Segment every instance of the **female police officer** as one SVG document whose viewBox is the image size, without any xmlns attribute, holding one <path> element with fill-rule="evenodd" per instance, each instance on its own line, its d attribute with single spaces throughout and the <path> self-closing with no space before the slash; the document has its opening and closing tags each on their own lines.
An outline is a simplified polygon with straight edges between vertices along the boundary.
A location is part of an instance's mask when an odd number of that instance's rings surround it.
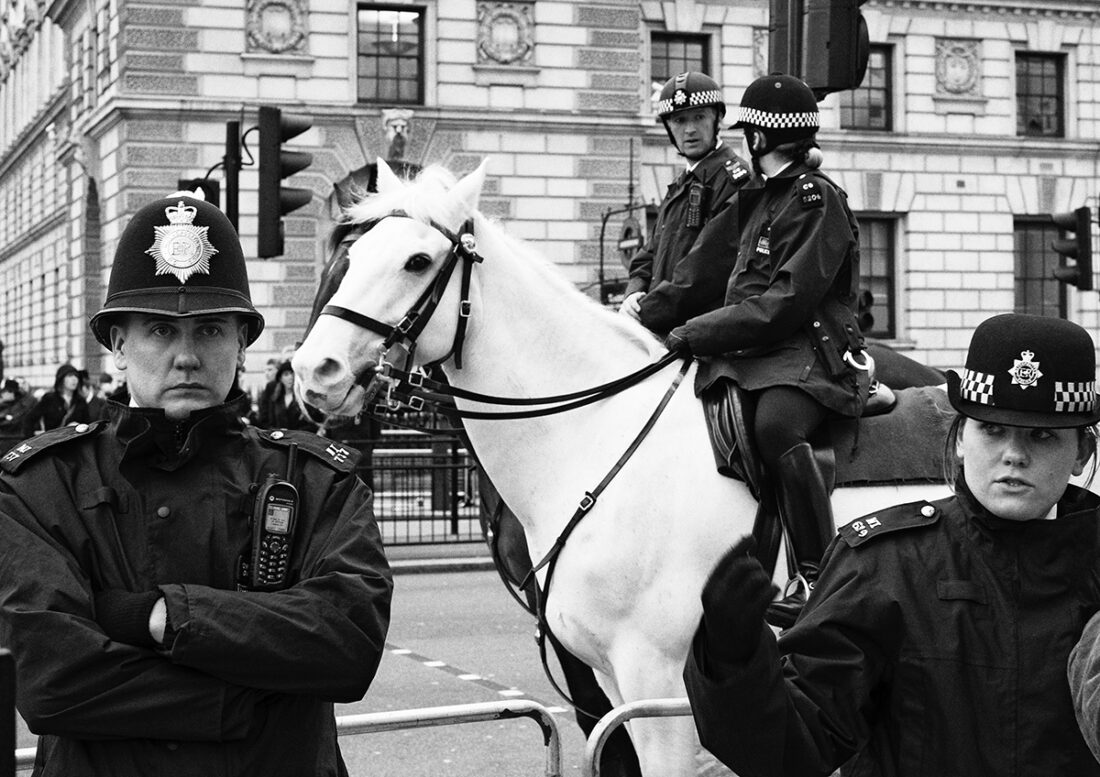
<svg viewBox="0 0 1100 777">
<path fill-rule="evenodd" d="M 726 289 L 724 307 L 695 317 L 671 330 L 666 342 L 670 348 L 703 357 L 695 386 L 707 402 L 729 380 L 755 397 L 754 438 L 764 464 L 777 485 L 784 528 L 798 566 L 787 596 L 772 608 L 772 622 L 785 626 L 792 623 L 817 575 L 820 559 L 835 530 L 827 487 L 808 438 L 832 414 L 858 418 L 865 403 L 868 383 L 864 370 L 863 342 L 854 314 L 859 273 L 858 228 L 843 191 L 819 171 L 822 156 L 814 139 L 820 124 L 816 98 L 808 86 L 794 76 L 774 75 L 756 79 L 744 92 L 734 126 L 742 128 L 756 168 L 764 181 L 741 188 L 724 212 L 709 225 L 684 263 L 689 266 L 707 264 L 705 256 L 725 250 L 722 231 L 738 237 L 736 261 Z"/>
<path fill-rule="evenodd" d="M 236 384 L 237 368 L 265 323 L 251 302 L 244 258 L 234 226 L 216 207 L 182 193 L 152 203 L 136 212 L 119 239 L 104 307 L 91 320 L 92 331 L 127 377 L 129 397 L 109 404 L 109 420 L 60 428 L 16 446 L 0 459 L 0 643 L 12 649 L 17 665 L 19 711 L 39 738 L 35 774 L 139 776 L 347 775 L 337 742 L 333 703 L 361 699 L 379 666 L 388 624 L 391 580 L 371 506 L 371 494 L 355 473 L 355 456 L 343 447 L 304 432 L 256 430 L 241 423 L 249 399 Z"/>
<path fill-rule="evenodd" d="M 923 777 L 951 775 L 1099 775 L 1100 769 L 1076 727 L 1065 670 L 1067 657 L 1100 596 L 1094 579 L 1100 566 L 1096 495 L 1067 483 L 1082 472 L 1096 447 L 1093 425 L 1100 417 L 1095 387 L 1095 350 L 1084 329 L 1064 320 L 1010 314 L 987 319 L 974 332 L 963 374 L 949 373 L 949 400 L 958 413 L 947 443 L 955 495 L 943 500 L 897 506 L 847 524 L 829 548 L 819 581 L 797 623 L 777 641 L 761 618 L 775 588 L 743 543 L 720 561 L 702 592 L 704 613 L 684 674 L 702 743 L 742 777 L 827 775 L 850 760 L 851 773 Z"/>
</svg>

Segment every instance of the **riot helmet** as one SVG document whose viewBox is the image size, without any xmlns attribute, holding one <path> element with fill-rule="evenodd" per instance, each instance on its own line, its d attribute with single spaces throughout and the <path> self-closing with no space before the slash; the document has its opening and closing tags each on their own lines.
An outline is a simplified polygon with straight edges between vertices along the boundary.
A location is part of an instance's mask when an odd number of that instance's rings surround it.
<svg viewBox="0 0 1100 777">
<path fill-rule="evenodd" d="M 264 319 L 252 304 L 244 256 L 236 230 L 222 211 L 190 192 L 178 192 L 144 206 L 132 218 L 120 237 L 112 265 L 105 304 L 91 319 L 91 329 L 98 342 L 110 349 L 110 325 L 119 314 L 138 313 L 184 317 L 208 313 L 239 313 L 247 322 L 247 343 L 253 343 L 264 327 Z"/>
<path fill-rule="evenodd" d="M 679 112 L 704 107 L 713 107 L 717 110 L 714 125 L 714 135 L 717 140 L 719 122 L 725 116 L 726 108 L 721 89 L 714 79 L 701 72 L 688 71 L 679 74 L 667 80 L 658 97 L 657 112 L 665 127 L 671 143 L 676 147 L 676 142 L 668 125 L 668 118 Z"/>
<path fill-rule="evenodd" d="M 755 156 L 762 156 L 780 145 L 813 137 L 820 128 L 820 115 L 816 98 L 810 88 L 801 80 L 793 76 L 781 74 L 773 74 L 756 79 L 748 86 L 741 100 L 733 128 L 757 128 L 764 131 L 768 142 L 766 148 L 759 151 L 750 151 Z"/>
</svg>

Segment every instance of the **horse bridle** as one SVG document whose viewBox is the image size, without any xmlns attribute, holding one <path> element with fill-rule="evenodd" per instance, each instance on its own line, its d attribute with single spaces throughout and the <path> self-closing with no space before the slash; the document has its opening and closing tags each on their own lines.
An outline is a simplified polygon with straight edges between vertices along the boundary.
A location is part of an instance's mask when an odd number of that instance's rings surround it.
<svg viewBox="0 0 1100 777">
<path fill-rule="evenodd" d="M 446 260 L 434 278 L 396 325 L 391 325 L 345 307 L 326 303 L 320 315 L 331 315 L 383 336 L 378 362 L 378 370 L 372 375 L 371 382 L 386 380 L 388 373 L 385 369 L 387 352 L 395 345 L 402 345 L 406 351 L 406 369 L 412 364 L 418 338 L 438 307 L 456 266 L 462 261 L 461 293 L 455 337 L 449 352 L 439 359 L 437 363 L 453 355 L 457 369 L 462 368 L 462 350 L 471 311 L 470 290 L 473 265 L 484 260 L 476 251 L 473 220 L 468 218 L 456 235 L 434 221 L 429 224 L 451 242 L 451 249 Z M 369 223 L 364 233 L 384 218 L 392 217 L 411 218 L 404 211 L 395 211 Z M 365 374 L 356 376 L 359 383 L 363 380 Z M 368 384 L 368 396 L 372 390 Z"/>
</svg>

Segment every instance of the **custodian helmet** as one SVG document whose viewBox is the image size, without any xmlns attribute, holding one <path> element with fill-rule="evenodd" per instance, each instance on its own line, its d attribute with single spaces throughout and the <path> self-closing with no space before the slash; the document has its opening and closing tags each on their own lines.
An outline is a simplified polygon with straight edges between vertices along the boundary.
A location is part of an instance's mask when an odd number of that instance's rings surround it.
<svg viewBox="0 0 1100 777">
<path fill-rule="evenodd" d="M 949 401 L 956 411 L 965 416 L 992 424 L 1038 428 L 1067 428 L 1091 425 L 1100 420 L 1100 399 L 1096 394 L 1095 371 L 1095 346 L 1089 333 L 1077 324 L 1061 319 L 1021 314 L 1002 314 L 983 321 L 974 331 L 962 374 L 949 370 L 947 376 Z"/>
<path fill-rule="evenodd" d="M 755 79 L 746 89 L 737 112 L 733 128 L 756 127 L 765 131 L 770 149 L 782 144 L 812 137 L 820 128 L 820 115 L 816 98 L 810 88 L 800 79 L 790 75 L 774 74 Z"/>
<path fill-rule="evenodd" d="M 91 319 L 91 330 L 100 343 L 110 349 L 110 326 L 115 315 L 125 313 L 145 313 L 184 317 L 208 313 L 238 313 L 247 321 L 249 345 L 256 340 L 264 325 L 264 319 L 252 304 L 244 257 L 236 230 L 222 211 L 189 192 L 179 192 L 140 208 L 123 231 L 116 250 L 104 306 Z"/>
</svg>

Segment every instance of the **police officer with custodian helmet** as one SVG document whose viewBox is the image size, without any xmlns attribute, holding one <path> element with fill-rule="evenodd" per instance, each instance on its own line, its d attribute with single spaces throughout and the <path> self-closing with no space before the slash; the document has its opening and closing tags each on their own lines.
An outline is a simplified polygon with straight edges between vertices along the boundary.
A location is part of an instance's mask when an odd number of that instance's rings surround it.
<svg viewBox="0 0 1100 777">
<path fill-rule="evenodd" d="M 235 230 L 220 210 L 185 191 L 143 206 L 131 219 L 118 241 L 104 306 L 91 319 L 91 330 L 125 376 L 129 394 L 108 403 L 108 419 L 54 430 L 13 447 L 0 460 L 0 642 L 13 651 L 17 667 L 18 709 L 38 738 L 35 775 L 347 775 L 337 742 L 333 704 L 361 699 L 372 681 L 384 647 L 392 585 L 367 489 L 355 472 L 355 452 L 314 435 L 284 430 L 259 430 L 241 423 L 249 400 L 236 384 L 237 367 L 265 324 L 251 299 L 244 256 Z"/>
</svg>

